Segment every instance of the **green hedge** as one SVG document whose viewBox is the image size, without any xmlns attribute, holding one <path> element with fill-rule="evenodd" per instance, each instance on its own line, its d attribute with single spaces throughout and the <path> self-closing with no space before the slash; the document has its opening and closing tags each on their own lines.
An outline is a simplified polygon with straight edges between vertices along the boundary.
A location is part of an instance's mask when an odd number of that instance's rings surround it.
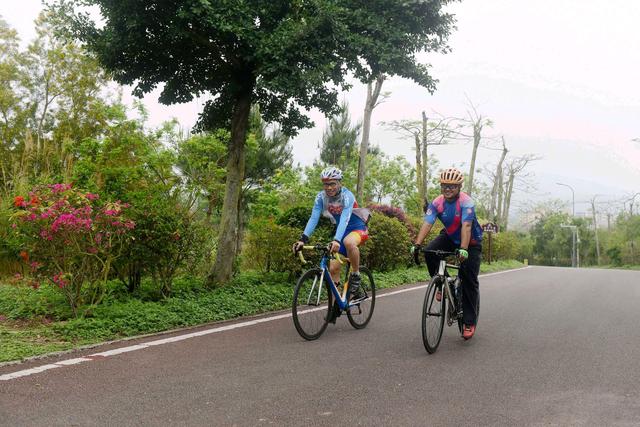
<svg viewBox="0 0 640 427">
<path fill-rule="evenodd" d="M 369 239 L 362 248 L 362 254 L 363 264 L 376 271 L 387 271 L 402 266 L 406 266 L 410 259 L 408 250 L 411 244 L 411 240 L 409 232 L 405 225 L 395 218 L 391 218 L 377 212 L 373 212 L 369 224 Z"/>
</svg>

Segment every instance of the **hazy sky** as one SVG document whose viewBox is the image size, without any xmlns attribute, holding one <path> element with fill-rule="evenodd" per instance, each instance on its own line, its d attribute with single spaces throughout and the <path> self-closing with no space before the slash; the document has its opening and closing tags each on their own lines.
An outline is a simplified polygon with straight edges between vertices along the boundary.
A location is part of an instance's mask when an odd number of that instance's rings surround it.
<svg viewBox="0 0 640 427">
<path fill-rule="evenodd" d="M 475 104 L 479 113 L 493 121 L 495 125 L 484 133 L 488 136 L 504 136 L 511 153 L 515 156 L 531 153 L 544 157 L 529 167 L 538 189 L 534 192 L 515 191 L 514 198 L 517 206 L 530 199 L 540 200 L 558 198 L 571 202 L 571 190 L 554 184 L 561 181 L 575 188 L 576 212 L 587 212 L 587 201 L 599 193 L 598 200 L 621 200 L 640 191 L 640 142 L 631 141 L 640 137 L 640 0 L 466 0 L 449 8 L 457 17 L 457 29 L 450 38 L 451 53 L 444 55 L 422 55 L 421 60 L 432 64 L 432 75 L 440 81 L 433 95 L 410 81 L 394 78 L 384 83 L 383 90 L 391 93 L 389 99 L 374 111 L 371 141 L 388 154 L 405 156 L 414 163 L 413 143 L 380 126 L 379 121 L 419 119 L 423 110 L 432 116 L 435 111 L 447 116 L 465 116 L 468 98 Z M 41 7 L 39 0 L 0 0 L 0 15 L 28 42 L 34 35 L 32 22 Z M 326 122 L 322 115 L 312 111 L 310 115 L 316 123 L 316 128 L 303 131 L 293 141 L 295 161 L 309 165 L 318 155 L 317 145 Z M 157 92 L 144 98 L 154 125 L 175 115 L 186 128 L 194 123 L 201 106 L 196 102 L 170 108 L 156 103 Z M 471 154 L 469 145 L 460 144 L 432 148 L 442 167 L 463 162 L 467 169 Z M 366 89 L 358 83 L 351 92 L 344 94 L 354 120 L 361 120 Z M 480 149 L 478 167 L 492 167 L 498 162 L 499 151 Z"/>
</svg>

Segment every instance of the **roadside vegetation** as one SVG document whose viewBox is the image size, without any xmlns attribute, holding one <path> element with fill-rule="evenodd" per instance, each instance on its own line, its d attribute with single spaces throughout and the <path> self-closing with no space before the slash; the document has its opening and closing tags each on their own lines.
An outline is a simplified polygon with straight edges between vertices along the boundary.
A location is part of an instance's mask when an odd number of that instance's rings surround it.
<svg viewBox="0 0 640 427">
<path fill-rule="evenodd" d="M 289 310 L 294 286 L 285 273 L 272 273 L 266 274 L 246 273 L 238 276 L 228 286 L 211 289 L 205 287 L 201 279 L 182 277 L 175 280 L 173 297 L 163 298 L 151 282 L 145 280 L 135 294 L 124 292 L 117 282 L 109 282 L 109 297 L 99 306 L 83 317 L 74 318 L 71 310 L 66 309 L 60 294 L 50 287 L 44 287 L 35 292 L 23 287 L 0 286 L 0 312 L 4 313 L 0 319 L 0 363 L 57 351 L 61 351 L 97 343 L 253 315 L 278 310 Z M 428 280 L 425 266 L 399 269 L 389 272 L 375 274 L 376 285 L 379 290 Z M 502 261 L 482 265 L 482 273 L 522 267 L 522 263 L 515 261 Z"/>
<path fill-rule="evenodd" d="M 513 230 L 509 223 L 512 196 L 534 155 L 510 159 L 505 140 L 495 165 L 475 165 L 477 149 L 492 142 L 483 132 L 495 125 L 470 103 L 468 117 L 428 119 L 424 112 L 416 111 L 418 119 L 382 124 L 406 135 L 415 146 L 416 160 L 390 156 L 368 141 L 374 106 L 390 95 L 380 91 L 387 75 L 406 76 L 432 92 L 436 83 L 413 55 L 420 51 L 444 52 L 453 19 L 439 9 L 440 2 L 393 1 L 316 11 L 301 3 L 296 11 L 264 9 L 264 13 L 291 13 L 263 21 L 221 22 L 248 12 L 229 13 L 214 1 L 207 10 L 182 10 L 174 15 L 187 20 L 192 13 L 202 25 L 222 25 L 206 37 L 220 36 L 219 43 L 205 43 L 226 52 L 209 52 L 202 62 L 173 37 L 183 37 L 185 43 L 199 43 L 191 24 L 178 24 L 174 31 L 159 30 L 160 36 L 170 35 L 178 50 L 170 65 L 153 62 L 166 59 L 163 49 L 139 47 L 149 39 L 119 43 L 118 37 L 143 36 L 150 31 L 116 32 L 129 26 L 108 21 L 97 30 L 67 9 L 73 3 L 61 1 L 36 20 L 37 36 L 23 49 L 15 31 L 0 18 L 0 344 L 0 362 L 116 339 L 284 309 L 290 304 L 292 287 L 303 267 L 290 251 L 303 230 L 319 189 L 319 172 L 330 163 L 345 171 L 344 186 L 359 195 L 358 202 L 372 210 L 369 241 L 362 247 L 362 262 L 373 270 L 379 289 L 415 282 L 425 279 L 425 270 L 407 267 L 408 249 L 420 226 L 425 202 L 439 195 L 437 175 L 442 166 L 427 148 L 455 141 L 469 143 L 470 164 L 465 191 L 473 195 L 480 223 L 495 222 L 501 231 L 492 236 L 491 263 L 483 263 L 483 271 L 518 267 L 524 262 L 552 265 L 571 265 L 571 233 L 566 224 L 579 228 L 581 265 L 639 265 L 640 217 L 631 208 L 612 217 L 608 230 L 598 230 L 588 218 L 571 218 L 559 202 L 531 208 L 532 221 L 528 229 Z M 173 119 L 154 129 L 142 104 L 124 105 L 117 83 L 138 81 L 138 95 L 166 82 L 166 102 L 183 102 L 206 92 L 213 95 L 195 129 L 186 131 Z M 296 107 L 319 107 L 329 118 L 314 163 L 303 167 L 295 164 L 290 141 L 298 129 L 314 125 Z M 253 54 L 252 46 L 240 46 L 239 39 L 262 44 L 260 63 L 243 64 L 251 69 L 238 73 L 221 63 L 216 79 L 192 77 L 213 87 L 199 87 L 173 66 L 194 66 L 199 73 L 210 58 L 238 58 L 237 64 Z M 368 87 L 371 96 L 365 108 L 366 123 L 352 123 L 347 104 L 337 102 L 339 92 L 352 86 L 347 70 Z M 229 37 L 228 31 L 256 32 L 256 22 L 283 23 L 280 34 L 272 28 L 250 37 Z M 332 225 L 322 220 L 310 243 L 326 243 L 332 237 Z M 133 47 L 132 56 L 147 62 L 114 61 L 119 44 Z M 146 25 L 148 15 L 126 9 L 125 21 Z M 309 25 L 321 26 L 326 43 L 299 34 L 316 34 Z M 257 81 L 237 82 L 234 78 L 263 73 Z M 138 53 L 162 51 L 162 58 L 144 58 Z M 345 23 L 330 34 L 326 21 Z M 288 71 L 289 63 L 309 64 Z M 283 52 L 299 56 L 283 62 Z M 364 32 L 357 19 L 373 27 Z M 361 34 L 374 34 L 378 39 L 368 41 Z M 209 19 L 199 19 L 204 12 L 215 14 Z M 225 92 L 242 86 L 241 94 Z M 371 62 L 363 67 L 362 54 Z M 332 49 L 331 56 L 317 49 Z"/>
</svg>

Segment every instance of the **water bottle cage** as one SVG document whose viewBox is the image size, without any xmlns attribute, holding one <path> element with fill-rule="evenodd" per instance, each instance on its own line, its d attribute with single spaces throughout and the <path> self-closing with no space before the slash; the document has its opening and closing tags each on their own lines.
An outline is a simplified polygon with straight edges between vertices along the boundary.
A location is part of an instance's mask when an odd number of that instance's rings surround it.
<svg viewBox="0 0 640 427">
<path fill-rule="evenodd" d="M 460 292 L 460 282 L 459 278 L 455 277 L 456 278 L 449 277 L 449 283 L 451 294 L 453 297 L 455 310 L 458 318 L 462 317 L 462 304 Z"/>
</svg>

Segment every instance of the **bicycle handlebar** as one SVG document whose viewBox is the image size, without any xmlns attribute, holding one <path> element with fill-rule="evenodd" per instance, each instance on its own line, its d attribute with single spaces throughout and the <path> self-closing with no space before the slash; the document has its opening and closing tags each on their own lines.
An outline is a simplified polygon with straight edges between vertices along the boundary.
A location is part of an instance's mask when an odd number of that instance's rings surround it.
<svg viewBox="0 0 640 427">
<path fill-rule="evenodd" d="M 425 253 L 431 253 L 435 254 L 440 257 L 456 256 L 456 252 L 447 251 L 441 250 L 435 250 L 427 249 L 423 247 L 418 247 L 413 253 L 414 257 L 414 261 L 416 265 L 420 266 L 420 259 L 419 254 L 420 252 Z"/>
<path fill-rule="evenodd" d="M 314 245 L 304 245 L 297 253 L 299 258 L 303 264 L 307 263 L 302 253 L 303 250 L 312 250 L 321 251 L 326 254 L 329 250 L 328 249 L 328 245 L 318 244 Z M 336 253 L 331 256 L 332 259 L 336 259 L 340 264 L 344 264 L 345 257 L 341 253 Z"/>
</svg>

